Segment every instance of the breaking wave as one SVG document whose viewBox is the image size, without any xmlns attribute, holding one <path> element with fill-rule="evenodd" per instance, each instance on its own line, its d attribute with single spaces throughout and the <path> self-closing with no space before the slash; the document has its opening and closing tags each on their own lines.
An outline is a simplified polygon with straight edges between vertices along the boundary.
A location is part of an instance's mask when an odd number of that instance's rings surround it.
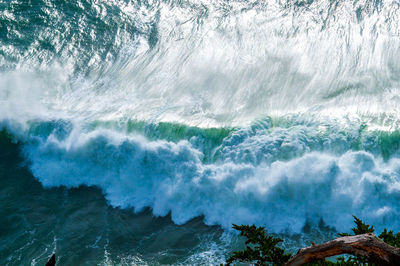
<svg viewBox="0 0 400 266">
<path fill-rule="evenodd" d="M 388 226 L 399 229 L 400 166 L 399 154 L 400 140 L 399 126 L 400 38 L 400 7 L 396 1 L 217 1 L 101 1 L 82 0 L 73 2 L 57 1 L 16 1 L 0 3 L 0 47 L 0 118 L 3 128 L 18 142 L 33 174 L 45 187 L 86 185 L 100 187 L 111 205 L 140 211 L 149 206 L 157 217 L 170 214 L 175 223 L 182 224 L 197 216 L 203 216 L 205 223 L 230 228 L 232 223 L 263 225 L 275 232 L 300 232 L 306 221 L 322 219 L 329 225 L 345 231 L 350 227 L 352 214 L 362 217 L 378 227 Z"/>
</svg>

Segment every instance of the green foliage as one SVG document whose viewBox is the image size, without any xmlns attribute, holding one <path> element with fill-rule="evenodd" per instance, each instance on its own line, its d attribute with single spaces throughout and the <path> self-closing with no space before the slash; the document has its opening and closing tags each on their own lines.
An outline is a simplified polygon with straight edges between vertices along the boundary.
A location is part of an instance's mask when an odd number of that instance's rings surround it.
<svg viewBox="0 0 400 266">
<path fill-rule="evenodd" d="M 343 266 L 352 265 L 350 266 L 359 265 L 365 265 L 374 266 L 375 264 L 369 261 L 365 258 L 358 256 L 350 256 L 346 258 L 342 257 L 338 257 L 334 263 L 328 265 L 332 265 L 339 266 L 337 265 Z"/>
<path fill-rule="evenodd" d="M 246 242 L 246 247 L 244 251 L 238 251 L 234 252 L 232 256 L 226 260 L 228 266 L 233 262 L 236 261 L 251 263 L 253 263 L 256 265 L 266 265 L 270 264 L 277 265 L 282 265 L 290 259 L 291 255 L 289 254 L 285 254 L 284 250 L 276 246 L 282 241 L 282 239 L 273 237 L 271 236 L 267 236 L 264 227 L 257 227 L 254 225 L 235 225 L 234 223 L 233 228 L 240 231 L 240 235 L 247 238 Z"/>
<path fill-rule="evenodd" d="M 366 224 L 360 219 L 353 215 L 354 221 L 356 225 L 356 227 L 353 227 L 351 230 L 353 231 L 354 235 L 358 235 L 368 233 L 374 233 L 374 227 L 367 224 Z M 351 236 L 351 234 L 345 233 L 339 233 L 339 236 Z"/>
<path fill-rule="evenodd" d="M 374 227 L 366 224 L 361 220 L 355 216 L 353 214 L 354 222 L 356 223 L 356 227 L 354 228 L 352 228 L 354 235 L 358 235 L 368 233 L 374 233 Z"/>
<path fill-rule="evenodd" d="M 374 265 L 374 262 L 362 256 L 350 256 L 346 259 L 342 257 L 337 258 L 337 265 L 366 265 L 366 264 L 370 265 Z M 367 224 L 366 224 L 360 219 L 353 215 L 354 221 L 354 223 L 357 225 L 351 229 L 353 231 L 354 235 L 358 235 L 368 233 L 374 233 L 374 227 Z M 339 233 L 339 236 L 351 236 L 351 234 L 343 233 Z"/>
<path fill-rule="evenodd" d="M 392 246 L 399 248 L 400 246 L 400 233 L 398 233 L 394 234 L 393 231 L 387 231 L 386 227 L 383 232 L 379 235 L 379 239 L 380 238 L 386 243 Z"/>
<path fill-rule="evenodd" d="M 251 263 L 255 265 L 282 265 L 290 259 L 291 255 L 287 253 L 282 249 L 276 246 L 282 241 L 282 239 L 266 235 L 265 227 L 257 227 L 254 225 L 235 225 L 234 223 L 233 228 L 240 231 L 240 235 L 247 238 L 245 250 L 234 252 L 232 256 L 226 260 L 227 266 L 236 261 Z M 360 256 L 351 256 L 347 257 L 338 257 L 336 262 L 332 262 L 324 260 L 315 261 L 307 264 L 309 266 L 336 265 L 380 265 L 374 259 Z M 353 216 L 355 225 L 351 230 L 353 231 L 354 235 L 358 235 L 368 233 L 374 233 L 374 227 L 367 224 L 355 216 Z M 399 248 L 400 246 L 400 233 L 395 234 L 391 231 L 385 229 L 379 236 L 383 241 L 392 246 Z M 351 234 L 345 233 L 340 233 L 339 236 L 351 236 Z"/>
</svg>

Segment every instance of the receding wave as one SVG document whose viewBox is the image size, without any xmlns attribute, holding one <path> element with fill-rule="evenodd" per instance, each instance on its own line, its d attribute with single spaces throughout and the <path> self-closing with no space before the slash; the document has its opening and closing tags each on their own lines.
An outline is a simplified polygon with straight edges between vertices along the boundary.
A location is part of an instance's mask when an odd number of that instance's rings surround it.
<svg viewBox="0 0 400 266">
<path fill-rule="evenodd" d="M 239 126 L 269 115 L 281 116 L 289 112 L 314 113 L 340 117 L 346 115 L 398 116 L 399 102 L 398 98 L 400 67 L 398 56 L 400 52 L 399 25 L 400 9 L 398 3 L 389 1 L 291 1 L 186 1 L 177 3 L 169 1 L 129 1 L 125 2 L 84 0 L 67 3 L 60 1 L 39 1 L 35 2 L 15 1 L 11 4 L 2 3 L 4 11 L 0 18 L 3 25 L 0 58 L 3 71 L 0 77 L 1 101 L 8 102 L 0 111 L 20 116 L 70 116 L 77 118 L 96 120 L 132 120 L 173 122 L 204 127 Z M 22 114 L 24 106 L 33 106 Z"/>
</svg>

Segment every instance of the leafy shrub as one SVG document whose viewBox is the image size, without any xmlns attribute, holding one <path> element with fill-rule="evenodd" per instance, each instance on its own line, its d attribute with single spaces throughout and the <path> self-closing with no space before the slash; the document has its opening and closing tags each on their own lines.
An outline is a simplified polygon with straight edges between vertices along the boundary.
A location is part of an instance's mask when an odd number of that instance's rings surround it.
<svg viewBox="0 0 400 266">
<path fill-rule="evenodd" d="M 240 231 L 240 235 L 247 238 L 245 250 L 241 251 L 235 251 L 232 256 L 226 260 L 226 264 L 229 265 L 236 261 L 258 265 L 282 265 L 289 261 L 291 254 L 285 252 L 284 250 L 277 246 L 283 239 L 267 235 L 264 227 L 258 227 L 254 225 L 237 225 L 233 224 L 233 228 Z M 309 265 L 379 265 L 379 263 L 372 258 L 369 258 L 361 256 L 348 256 L 347 258 L 343 257 L 338 257 L 334 263 L 326 260 L 321 260 L 306 264 Z M 400 247 L 400 233 L 394 233 L 385 229 L 378 237 L 388 244 L 395 247 Z M 367 224 L 355 216 L 353 216 L 355 225 L 356 226 L 351 229 L 355 235 L 370 233 L 374 233 L 374 227 Z M 344 233 L 340 233 L 339 236 L 351 236 L 351 234 Z"/>
</svg>

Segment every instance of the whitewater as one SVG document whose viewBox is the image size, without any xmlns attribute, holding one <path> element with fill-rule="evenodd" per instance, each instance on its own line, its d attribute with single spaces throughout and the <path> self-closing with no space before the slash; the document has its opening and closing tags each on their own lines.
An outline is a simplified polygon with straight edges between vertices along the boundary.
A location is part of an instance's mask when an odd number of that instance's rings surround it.
<svg viewBox="0 0 400 266">
<path fill-rule="evenodd" d="M 206 249 L 227 250 L 220 244 L 236 237 L 231 231 L 232 224 L 254 224 L 266 227 L 272 234 L 305 235 L 305 227 L 322 223 L 334 231 L 349 231 L 354 214 L 381 230 L 385 227 L 400 231 L 400 119 L 400 1 L 338 1 L 320 0 L 224 1 L 202 0 L 167 1 L 118 1 L 108 0 L 46 1 L 0 1 L 0 114 L 1 142 L 17 144 L 20 162 L 46 190 L 65 188 L 64 193 L 87 187 L 99 189 L 110 207 L 138 214 L 149 211 L 153 217 L 168 217 L 178 227 L 199 218 L 206 226 L 214 226 L 224 240 Z M 203 252 L 194 259 L 186 254 L 166 264 L 214 264 L 223 261 L 223 254 Z M 165 264 L 162 260 L 144 258 L 139 262 L 135 259 L 132 264 Z M 3 264 L 16 257 L 9 251 Z M 102 263 L 110 263 L 108 256 Z"/>
</svg>

